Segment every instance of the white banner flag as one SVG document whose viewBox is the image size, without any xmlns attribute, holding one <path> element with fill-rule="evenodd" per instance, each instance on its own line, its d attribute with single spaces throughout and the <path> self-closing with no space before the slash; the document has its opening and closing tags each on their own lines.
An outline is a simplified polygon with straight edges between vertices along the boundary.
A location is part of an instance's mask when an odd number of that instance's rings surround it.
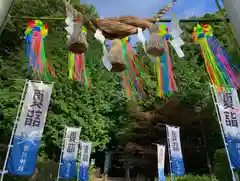
<svg viewBox="0 0 240 181">
<path fill-rule="evenodd" d="M 212 86 L 216 97 L 220 115 L 220 120 L 219 120 L 223 128 L 225 138 L 227 145 L 227 147 L 229 154 L 231 162 L 233 168 L 240 168 L 240 127 L 239 129 L 240 123 L 240 114 L 239 110 L 240 106 L 238 95 L 236 90 L 235 89 L 231 89 L 228 93 L 218 93 L 214 87 Z"/>
<path fill-rule="evenodd" d="M 64 147 L 63 151 L 63 155 L 60 170 L 60 178 L 70 179 L 71 178 L 75 178 L 76 174 L 76 163 L 78 151 L 79 144 L 79 140 L 81 129 L 82 128 L 76 128 L 68 127 L 66 131 Z"/>
<path fill-rule="evenodd" d="M 172 164 L 171 163 L 172 169 L 172 173 L 176 176 L 183 176 L 185 172 L 183 158 L 181 149 L 180 134 L 180 129 L 179 127 L 175 127 L 167 125 L 166 127 L 167 129 L 169 144 L 171 156 L 171 160 Z"/>
<path fill-rule="evenodd" d="M 165 160 L 165 145 L 157 145 L 158 160 L 158 168 L 164 168 Z"/>
<path fill-rule="evenodd" d="M 81 130 L 81 128 L 74 128 L 68 127 L 66 133 L 65 143 L 64 146 L 63 159 L 65 160 L 74 159 L 76 160 L 78 152 L 79 139 Z"/>
<path fill-rule="evenodd" d="M 51 96 L 53 84 L 36 83 L 29 81 L 27 90 L 18 124 L 13 141 L 13 146 L 11 150 L 10 157 L 7 168 L 9 173 L 20 175 L 30 175 L 34 173 L 37 156 L 38 151 L 40 144 L 40 142 L 43 132 Z"/>
<path fill-rule="evenodd" d="M 90 142 L 83 142 L 82 140 L 81 145 L 81 152 L 80 156 L 81 154 L 80 165 L 79 176 L 78 180 L 80 181 L 84 181 L 88 180 L 88 171 L 90 158 L 92 147 L 92 143 Z"/>
<path fill-rule="evenodd" d="M 158 175 L 159 181 L 165 181 L 164 169 L 165 161 L 165 146 L 163 145 L 159 145 L 157 144 L 158 164 Z"/>
<path fill-rule="evenodd" d="M 27 136 L 28 138 L 41 139 L 43 132 L 46 118 L 50 101 L 50 99 L 52 91 L 53 84 L 36 83 L 29 81 L 27 91 L 22 109 L 17 129 L 16 128 L 15 136 Z"/>
</svg>

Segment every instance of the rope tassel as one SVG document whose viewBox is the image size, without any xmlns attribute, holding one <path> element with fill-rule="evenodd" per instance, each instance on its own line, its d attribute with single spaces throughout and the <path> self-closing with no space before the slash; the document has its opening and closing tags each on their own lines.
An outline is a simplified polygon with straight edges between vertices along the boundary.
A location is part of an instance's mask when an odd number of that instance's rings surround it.
<svg viewBox="0 0 240 181">
<path fill-rule="evenodd" d="M 200 45 L 200 46 L 205 63 L 206 69 L 208 73 L 210 81 L 215 87 L 219 92 L 225 91 L 229 91 L 230 88 L 239 88 L 240 86 L 240 85 L 237 80 L 237 77 L 232 68 L 229 62 L 226 54 L 222 49 L 215 39 L 213 35 L 213 31 L 211 26 L 209 25 L 199 25 L 195 26 L 192 35 L 193 40 Z"/>
<path fill-rule="evenodd" d="M 26 38 L 26 53 L 28 60 L 28 72 L 30 72 L 31 66 L 34 72 L 34 74 L 35 78 L 36 76 L 41 80 L 43 76 L 45 79 L 49 81 L 51 76 L 56 76 L 55 72 L 53 70 L 48 62 L 48 61 L 45 54 L 44 41 L 48 33 L 48 28 L 46 24 L 43 24 L 43 22 L 39 20 L 34 20 L 36 21 L 30 21 L 28 22 L 28 26 L 25 32 Z"/>
</svg>

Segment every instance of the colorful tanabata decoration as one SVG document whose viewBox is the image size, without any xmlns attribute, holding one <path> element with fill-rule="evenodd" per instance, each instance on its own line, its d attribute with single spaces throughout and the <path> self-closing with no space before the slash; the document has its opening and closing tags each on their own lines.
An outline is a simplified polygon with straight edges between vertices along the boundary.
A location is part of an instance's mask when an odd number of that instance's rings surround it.
<svg viewBox="0 0 240 181">
<path fill-rule="evenodd" d="M 168 42 L 170 38 L 170 36 L 168 33 L 168 29 L 165 25 L 161 24 L 158 29 L 158 34 L 157 32 L 158 39 L 161 39 L 163 51 L 162 50 L 162 55 L 157 57 L 151 55 L 146 51 L 146 47 L 145 43 L 146 41 L 142 31 L 142 29 L 138 28 L 138 35 L 137 33 L 138 38 L 142 43 L 144 50 L 149 58 L 155 63 L 155 67 L 158 83 L 158 88 L 157 95 L 160 97 L 165 97 L 169 96 L 175 91 L 177 91 L 177 87 L 174 78 L 172 68 L 172 63 L 169 50 Z"/>
<path fill-rule="evenodd" d="M 85 88 L 89 88 L 90 86 L 90 81 L 88 77 L 88 71 L 86 70 L 85 63 L 85 58 L 84 53 L 80 54 L 78 53 L 74 53 L 71 51 L 69 51 L 69 79 L 71 80 L 75 80 L 81 83 Z M 82 32 L 86 33 L 86 29 L 83 25 L 82 30 Z"/>
<path fill-rule="evenodd" d="M 206 69 L 208 73 L 210 81 L 215 87 L 219 92 L 226 91 L 227 91 L 231 88 L 239 88 L 240 86 L 239 82 L 237 81 L 237 77 L 232 68 L 228 60 L 226 53 L 225 53 L 217 42 L 213 34 L 213 30 L 211 26 L 207 24 L 203 25 L 199 25 L 195 26 L 192 35 L 193 40 L 200 45 L 200 46 L 205 63 Z"/>
<path fill-rule="evenodd" d="M 140 98 L 144 98 L 145 95 L 143 87 L 144 83 L 143 84 L 143 79 L 144 73 L 142 69 L 136 60 L 136 56 L 135 56 L 133 48 L 130 42 L 130 38 L 128 37 L 125 38 L 121 40 L 122 46 L 122 51 L 126 64 L 126 69 L 123 73 L 122 71 L 123 85 L 126 97 L 129 99 L 135 98 L 136 96 Z"/>
<path fill-rule="evenodd" d="M 157 57 L 155 63 L 155 67 L 158 83 L 158 96 L 161 97 L 166 97 L 171 96 L 174 91 L 177 91 L 177 87 L 175 82 L 173 73 L 172 68 L 172 62 L 170 54 L 169 49 L 168 43 L 170 36 L 168 33 L 168 29 L 164 24 L 160 24 L 159 27 L 160 32 L 159 30 L 158 36 L 163 39 L 162 40 L 164 46 L 164 50 L 165 50 L 162 56 L 161 57 Z"/>
<path fill-rule="evenodd" d="M 31 66 L 34 72 L 34 77 L 41 80 L 43 76 L 46 80 L 50 80 L 50 75 L 55 76 L 55 73 L 49 64 L 45 54 L 44 41 L 46 37 L 48 34 L 48 26 L 41 21 L 40 20 L 37 20 L 33 21 L 29 21 L 27 25 L 27 29 L 25 30 L 26 40 L 26 54 L 28 58 L 28 71 L 30 71 Z"/>
</svg>

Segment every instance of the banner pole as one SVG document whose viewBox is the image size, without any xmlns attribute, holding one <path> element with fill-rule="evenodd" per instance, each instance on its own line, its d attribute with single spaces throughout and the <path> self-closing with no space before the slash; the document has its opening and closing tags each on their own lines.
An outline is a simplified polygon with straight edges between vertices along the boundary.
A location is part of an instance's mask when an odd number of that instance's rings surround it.
<svg viewBox="0 0 240 181">
<path fill-rule="evenodd" d="M 79 180 L 80 164 L 81 160 L 81 154 L 82 144 L 81 146 L 82 141 L 80 140 L 78 144 L 78 161 L 77 174 L 77 181 Z"/>
<path fill-rule="evenodd" d="M 24 85 L 21 97 L 18 108 L 17 113 L 16 115 L 14 124 L 10 139 L 6 155 L 2 171 L 1 173 L 1 177 L 0 181 L 4 181 L 3 180 L 5 173 L 7 173 L 6 168 L 8 160 L 8 159 L 12 145 L 12 143 L 14 136 L 17 125 L 18 125 L 18 121 L 21 108 L 24 101 L 24 98 L 26 90 L 28 84 L 28 80 L 26 78 Z"/>
<path fill-rule="evenodd" d="M 63 151 L 66 137 L 65 133 L 66 135 L 66 130 L 67 128 L 65 124 L 64 129 L 64 133 L 62 145 L 61 150 L 59 164 L 58 171 L 57 180 L 55 181 L 58 181 L 60 177 L 59 178 L 60 172 L 60 170 L 62 162 L 62 158 L 64 150 Z"/>
<path fill-rule="evenodd" d="M 225 141 L 224 131 L 222 125 L 222 123 L 219 111 L 218 104 L 216 100 L 216 97 L 214 93 L 212 85 L 209 83 L 210 90 L 211 92 L 214 105 L 216 111 L 219 124 L 221 132 L 221 133 L 223 140 L 225 148 L 227 155 L 228 160 L 232 175 L 232 177 L 233 181 L 237 181 L 236 180 L 233 169 L 230 158 L 229 152 L 227 146 L 226 139 Z"/>
<path fill-rule="evenodd" d="M 168 149 L 169 163 L 170 170 L 171 174 L 171 180 L 174 181 L 174 177 L 172 171 L 172 166 L 171 153 L 170 144 L 169 137 L 169 133 L 167 128 L 167 124 L 166 126 L 167 140 Z"/>
</svg>

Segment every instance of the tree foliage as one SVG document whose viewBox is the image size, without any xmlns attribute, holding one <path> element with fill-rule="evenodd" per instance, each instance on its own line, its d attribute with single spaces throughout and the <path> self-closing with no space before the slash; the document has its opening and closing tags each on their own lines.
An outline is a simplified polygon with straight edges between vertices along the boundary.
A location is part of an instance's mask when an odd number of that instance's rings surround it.
<svg viewBox="0 0 240 181">
<path fill-rule="evenodd" d="M 121 90 L 117 85 L 121 83 L 118 75 L 109 73 L 103 66 L 100 58 L 102 55 L 101 46 L 99 42 L 93 38 L 93 34 L 90 32 L 88 38 L 90 46 L 85 55 L 86 66 L 89 71 L 89 76 L 93 86 L 88 90 L 84 89 L 78 82 L 68 80 L 68 59 L 67 57 L 68 51 L 65 45 L 66 38 L 65 25 L 64 21 L 59 21 L 47 20 L 43 23 L 47 23 L 49 27 L 49 34 L 45 42 L 45 50 L 47 58 L 54 68 L 57 76 L 54 80 L 54 87 L 41 147 L 41 155 L 53 158 L 56 153 L 58 156 L 62 140 L 64 126 L 82 126 L 81 140 L 92 140 L 94 148 L 99 148 L 104 149 L 110 140 L 110 135 L 114 136 L 123 130 L 124 128 L 131 120 L 126 118 L 126 112 L 124 108 L 125 100 L 122 95 Z M 1 65 L 0 75 L 1 79 L 1 89 L 0 93 L 1 99 L 0 106 L 5 115 L 5 119 L 1 123 L 1 138 L 8 142 L 10 134 L 23 87 L 25 78 L 31 78 L 30 74 L 26 73 L 27 62 L 25 53 L 24 34 L 27 20 L 17 17 L 26 16 L 42 17 L 51 15 L 53 17 L 65 16 L 65 11 L 64 6 L 60 0 L 55 1 L 51 0 L 47 1 L 18 0 L 10 14 L 16 18 L 10 20 L 1 36 Z M 95 8 L 80 4 L 79 8 L 86 13 L 96 15 Z M 117 116 L 120 112 L 122 114 Z M 121 126 L 119 130 L 118 125 Z"/>
</svg>

